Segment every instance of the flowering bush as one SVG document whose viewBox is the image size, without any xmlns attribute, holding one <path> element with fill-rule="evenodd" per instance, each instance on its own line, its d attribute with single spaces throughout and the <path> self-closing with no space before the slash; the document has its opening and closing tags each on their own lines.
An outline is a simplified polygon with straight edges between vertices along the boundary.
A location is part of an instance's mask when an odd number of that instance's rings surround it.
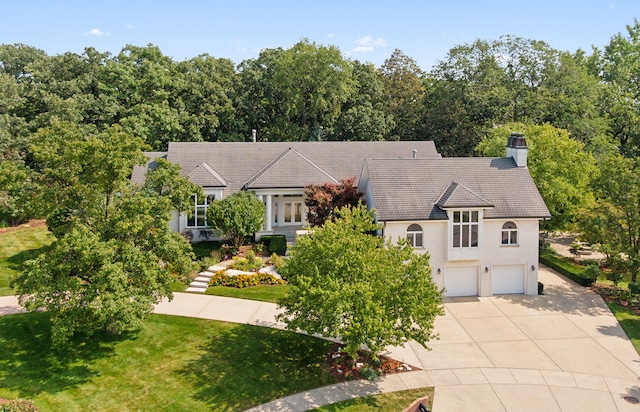
<svg viewBox="0 0 640 412">
<path fill-rule="evenodd" d="M 228 276 L 224 274 L 224 271 L 218 271 L 211 279 L 208 286 L 225 286 L 241 288 L 263 284 L 271 285 L 284 284 L 285 281 L 267 273 L 258 273 L 250 275 L 244 275 Z"/>
</svg>

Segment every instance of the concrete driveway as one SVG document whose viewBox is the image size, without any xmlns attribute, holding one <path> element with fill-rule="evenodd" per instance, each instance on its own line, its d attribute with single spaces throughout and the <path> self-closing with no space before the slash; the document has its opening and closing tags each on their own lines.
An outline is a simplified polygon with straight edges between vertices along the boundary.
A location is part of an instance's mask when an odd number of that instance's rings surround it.
<svg viewBox="0 0 640 412">
<path fill-rule="evenodd" d="M 640 358 L 620 326 L 599 295 L 577 285 L 551 270 L 541 266 L 539 279 L 545 284 L 544 296 L 526 296 L 518 295 L 472 298 L 451 298 L 445 300 L 445 315 L 436 321 L 436 329 L 441 339 L 430 344 L 431 352 L 414 342 L 403 348 L 391 348 L 388 355 L 424 369 L 421 374 L 413 373 L 407 387 L 435 385 L 433 411 L 640 411 L 640 404 L 632 403 L 639 398 Z"/>
</svg>

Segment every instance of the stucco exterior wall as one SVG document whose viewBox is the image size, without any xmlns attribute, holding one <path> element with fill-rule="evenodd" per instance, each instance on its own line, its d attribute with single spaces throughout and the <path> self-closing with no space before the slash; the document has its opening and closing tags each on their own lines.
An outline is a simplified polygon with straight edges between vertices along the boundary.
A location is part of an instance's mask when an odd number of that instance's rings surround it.
<svg viewBox="0 0 640 412">
<path fill-rule="evenodd" d="M 493 295 L 492 274 L 495 266 L 518 266 L 522 268 L 524 275 L 524 293 L 530 295 L 537 295 L 538 255 L 538 220 L 534 219 L 506 220 L 484 220 L 480 226 L 479 241 L 479 248 L 470 252 L 468 260 L 464 256 L 464 249 L 451 253 L 450 240 L 450 221 L 385 222 L 384 235 L 396 242 L 398 238 L 405 238 L 408 226 L 413 223 L 419 224 L 423 229 L 423 247 L 414 249 L 416 253 L 429 253 L 433 279 L 440 288 L 445 286 L 445 275 L 450 268 L 477 268 L 478 276 L 478 296 L 489 296 Z M 513 221 L 518 227 L 518 245 L 501 245 L 502 227 L 506 221 Z"/>
</svg>

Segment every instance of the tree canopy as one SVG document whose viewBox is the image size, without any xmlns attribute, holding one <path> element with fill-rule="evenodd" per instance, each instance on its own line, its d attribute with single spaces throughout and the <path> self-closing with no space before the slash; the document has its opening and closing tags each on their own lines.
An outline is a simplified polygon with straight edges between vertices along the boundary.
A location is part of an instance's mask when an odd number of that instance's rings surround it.
<svg viewBox="0 0 640 412">
<path fill-rule="evenodd" d="M 405 242 L 395 244 L 367 233 L 377 229 L 372 213 L 362 206 L 354 208 L 343 208 L 338 211 L 336 219 L 328 221 L 308 235 L 299 238 L 290 251 L 283 273 L 291 285 L 289 292 L 278 304 L 285 310 L 278 318 L 285 322 L 290 330 L 303 330 L 310 334 L 316 333 L 329 337 L 338 337 L 345 343 L 347 352 L 353 356 L 362 345 L 366 345 L 375 355 L 388 345 L 401 345 L 412 339 L 424 344 L 434 337 L 433 332 L 434 321 L 437 316 L 443 314 L 442 293 L 432 281 L 428 255 L 413 254 L 413 248 Z"/>
<path fill-rule="evenodd" d="M 574 223 L 581 209 L 592 201 L 593 196 L 590 184 L 592 175 L 597 171 L 595 159 L 592 155 L 584 150 L 584 144 L 570 138 L 566 130 L 556 128 L 548 124 L 539 126 L 519 123 L 511 123 L 504 126 L 491 129 L 476 148 L 477 152 L 483 156 L 502 157 L 506 156 L 506 144 L 508 136 L 514 131 L 523 132 L 527 141 L 528 151 L 527 166 L 534 181 L 552 215 L 551 221 L 543 223 L 545 227 L 552 229 L 567 229 Z"/>
<path fill-rule="evenodd" d="M 135 186 L 128 182 L 133 165 L 144 163 L 142 141 L 124 133 L 116 126 L 96 134 L 70 123 L 57 122 L 35 134 L 32 145 L 35 198 L 42 214 L 47 217 L 47 224 L 56 239 L 48 251 L 25 264 L 25 270 L 13 282 L 21 303 L 30 310 L 43 308 L 51 312 L 53 324 L 52 338 L 56 344 L 62 344 L 75 333 L 91 333 L 101 330 L 117 333 L 136 328 L 162 298 L 171 298 L 170 281 L 191 271 L 192 265 L 191 246 L 179 235 L 169 229 L 170 212 L 185 202 L 176 193 L 198 193 L 198 188 L 179 176 L 178 170 L 161 163 L 156 176 L 152 170 L 145 186 Z M 157 187 L 163 187 L 163 192 L 158 194 Z"/>
<path fill-rule="evenodd" d="M 307 217 L 308 223 L 312 226 L 322 226 L 326 220 L 334 218 L 336 209 L 340 209 L 348 206 L 353 207 L 357 206 L 361 199 L 363 194 L 354 186 L 355 180 L 355 176 L 341 180 L 339 184 L 331 182 L 327 182 L 321 185 L 308 185 L 305 189 L 305 203 L 308 208 Z"/>
<path fill-rule="evenodd" d="M 233 245 L 237 248 L 243 245 L 246 238 L 252 235 L 260 230 L 264 224 L 266 209 L 265 205 L 253 194 L 247 191 L 239 191 L 221 200 L 217 200 L 210 204 L 207 210 L 207 221 L 213 230 L 230 240 Z"/>
</svg>

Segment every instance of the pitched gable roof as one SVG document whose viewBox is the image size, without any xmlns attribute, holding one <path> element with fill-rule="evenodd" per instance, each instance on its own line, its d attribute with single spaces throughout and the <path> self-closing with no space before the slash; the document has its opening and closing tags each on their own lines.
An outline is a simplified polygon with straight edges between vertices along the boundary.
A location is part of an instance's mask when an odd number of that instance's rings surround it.
<svg viewBox="0 0 640 412">
<path fill-rule="evenodd" d="M 181 172 L 184 176 L 204 162 L 211 166 L 227 184 L 224 190 L 224 197 L 241 189 L 250 181 L 271 165 L 289 149 L 295 150 L 300 157 L 292 153 L 284 159 L 282 164 L 290 161 L 306 168 L 303 164 L 311 163 L 328 175 L 338 180 L 354 176 L 359 177 L 365 159 L 382 156 L 390 158 L 409 158 L 413 156 L 413 149 L 417 149 L 417 158 L 426 158 L 441 157 L 432 141 L 395 141 L 391 142 L 381 141 L 351 142 L 330 142 L 170 142 L 167 154 L 168 160 L 181 166 Z M 299 184 L 301 188 L 312 182 L 303 183 L 303 176 L 296 176 L 291 173 L 284 174 L 282 169 L 278 166 L 268 173 L 273 177 L 278 177 L 280 186 L 289 187 Z M 320 177 L 314 170 L 314 178 Z M 327 177 L 322 183 L 332 180 Z M 267 182 L 265 177 L 263 184 Z"/>
<path fill-rule="evenodd" d="M 463 203 L 487 203 L 494 206 L 485 211 L 484 218 L 549 218 L 550 214 L 527 169 L 517 167 L 512 158 L 443 158 L 439 159 L 368 159 L 364 166 L 370 187 L 373 201 L 379 221 L 448 219 L 447 213 L 438 203 L 451 207 L 458 205 L 470 206 Z M 461 185 L 467 190 L 458 191 Z M 473 207 L 489 207 L 479 204 Z M 361 192 L 366 188 L 360 186 Z"/>
<path fill-rule="evenodd" d="M 456 182 L 452 182 L 436 203 L 441 209 L 454 208 L 461 208 L 465 207 L 478 208 L 489 208 L 494 206 L 494 205 L 464 186 Z"/>
<path fill-rule="evenodd" d="M 168 152 L 143 152 L 147 159 L 146 165 L 138 165 L 134 166 L 132 173 L 131 180 L 132 183 L 141 185 L 145 182 L 147 171 L 150 169 L 154 169 L 158 166 L 156 160 L 159 158 L 166 158 Z"/>
<path fill-rule="evenodd" d="M 248 181 L 244 186 L 246 189 L 270 188 L 299 188 L 311 184 L 320 184 L 330 181 L 338 184 L 338 180 L 333 177 L 304 156 L 292 148 L 288 148 L 285 152 Z"/>
<path fill-rule="evenodd" d="M 196 166 L 193 170 L 188 173 L 187 176 L 191 182 L 197 185 L 204 187 L 223 187 L 227 186 L 226 181 L 212 168 L 205 162 L 200 163 L 202 164 Z"/>
</svg>

